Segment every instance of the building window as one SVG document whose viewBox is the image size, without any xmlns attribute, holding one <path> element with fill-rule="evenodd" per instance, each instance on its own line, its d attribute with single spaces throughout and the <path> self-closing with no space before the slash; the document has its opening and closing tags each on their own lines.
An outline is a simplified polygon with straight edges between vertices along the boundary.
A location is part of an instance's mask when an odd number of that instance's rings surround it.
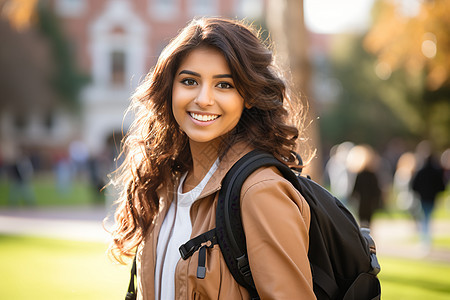
<svg viewBox="0 0 450 300">
<path fill-rule="evenodd" d="M 179 0 L 149 0 L 150 4 L 149 6 L 149 10 L 152 16 L 153 17 L 158 20 L 165 20 L 169 21 L 174 19 L 178 14 Z"/>
<path fill-rule="evenodd" d="M 59 15 L 65 17 L 78 17 L 82 15 L 85 12 L 86 8 L 86 0 L 57 0 L 56 3 L 56 9 Z"/>
<path fill-rule="evenodd" d="M 116 50 L 111 53 L 111 83 L 114 85 L 124 85 L 125 81 L 125 52 Z"/>
<path fill-rule="evenodd" d="M 264 4 L 262 0 L 239 0 L 236 4 L 237 8 L 236 11 L 237 15 L 241 18 L 248 18 L 253 20 L 262 18 L 264 13 Z"/>
<path fill-rule="evenodd" d="M 218 5 L 217 0 L 190 0 L 188 5 L 191 11 L 191 15 L 195 16 L 216 15 L 218 12 Z"/>
</svg>

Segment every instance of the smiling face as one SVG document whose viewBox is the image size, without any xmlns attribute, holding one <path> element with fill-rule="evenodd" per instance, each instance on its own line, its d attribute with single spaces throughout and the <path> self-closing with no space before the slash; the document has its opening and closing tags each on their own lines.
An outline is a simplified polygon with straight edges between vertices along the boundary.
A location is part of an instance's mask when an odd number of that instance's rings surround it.
<svg viewBox="0 0 450 300">
<path fill-rule="evenodd" d="M 237 125 L 241 116 L 244 106 L 244 100 L 235 87 L 229 67 L 222 53 L 217 49 L 210 47 L 202 47 L 193 50 L 183 59 L 175 75 L 172 93 L 172 108 L 175 119 L 182 130 L 186 133 L 189 138 L 190 142 L 205 143 L 218 142 L 220 137 L 229 132 Z"/>
</svg>

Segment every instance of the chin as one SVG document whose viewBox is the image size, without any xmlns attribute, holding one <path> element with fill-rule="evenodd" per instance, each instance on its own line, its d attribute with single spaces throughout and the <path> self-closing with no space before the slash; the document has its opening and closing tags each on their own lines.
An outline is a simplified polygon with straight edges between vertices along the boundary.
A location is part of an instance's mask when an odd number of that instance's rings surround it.
<svg viewBox="0 0 450 300">
<path fill-rule="evenodd" d="M 190 141 L 196 143 L 208 144 L 209 143 L 213 144 L 217 144 L 221 142 L 223 138 L 222 136 L 218 137 L 202 136 L 189 136 Z"/>
</svg>

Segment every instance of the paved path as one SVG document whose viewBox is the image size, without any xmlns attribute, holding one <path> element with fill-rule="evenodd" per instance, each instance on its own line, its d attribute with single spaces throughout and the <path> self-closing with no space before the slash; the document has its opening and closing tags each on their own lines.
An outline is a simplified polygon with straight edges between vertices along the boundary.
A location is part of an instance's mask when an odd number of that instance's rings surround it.
<svg viewBox="0 0 450 300">
<path fill-rule="evenodd" d="M 85 241 L 109 242 L 109 235 L 105 228 L 103 221 L 107 214 L 105 207 L 57 207 L 59 208 L 19 209 L 0 209 L 0 233 L 5 234 L 26 235 L 65 239 Z M 107 222 L 106 227 L 110 226 L 111 222 Z"/>
<path fill-rule="evenodd" d="M 103 220 L 108 213 L 104 207 L 83 207 L 71 208 L 26 209 L 0 209 L 0 234 L 28 235 L 86 241 L 108 242 L 110 237 L 104 227 Z M 417 240 L 417 230 L 415 225 L 412 221 L 404 220 L 375 220 L 372 227 L 372 234 L 376 242 L 378 252 L 380 256 L 392 256 L 419 259 L 426 259 L 439 261 L 450 262 L 450 249 L 446 249 L 434 247 L 430 249 L 424 249 Z M 432 227 L 436 237 L 445 237 L 450 238 L 450 220 L 439 220 L 433 222 Z M 107 222 L 106 228 L 111 226 L 111 222 Z"/>
<path fill-rule="evenodd" d="M 450 248 L 446 247 L 433 246 L 432 248 L 424 247 L 420 242 L 418 236 L 418 229 L 415 223 L 411 220 L 385 220 L 375 220 L 372 227 L 372 235 L 376 241 L 377 251 L 380 255 L 419 259 L 423 259 L 446 262 L 450 263 Z M 433 220 L 431 227 L 434 237 L 439 238 L 450 238 L 450 220 Z"/>
</svg>

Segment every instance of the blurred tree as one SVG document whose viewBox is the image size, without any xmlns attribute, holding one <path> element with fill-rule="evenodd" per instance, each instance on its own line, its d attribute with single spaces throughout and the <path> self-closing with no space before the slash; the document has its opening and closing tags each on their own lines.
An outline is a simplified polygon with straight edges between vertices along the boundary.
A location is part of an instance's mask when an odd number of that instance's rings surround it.
<svg viewBox="0 0 450 300">
<path fill-rule="evenodd" d="M 52 50 L 55 68 L 52 80 L 53 85 L 59 94 L 72 105 L 77 105 L 79 93 L 84 84 L 88 82 L 88 77 L 80 72 L 77 67 L 74 53 L 70 47 L 70 43 L 63 33 L 61 28 L 61 24 L 57 18 L 47 5 L 42 4 L 37 6 L 38 23 L 38 27 L 44 36 L 48 38 L 50 46 Z"/>
<path fill-rule="evenodd" d="M 8 107 L 13 110 L 24 114 L 28 110 L 32 110 L 38 107 L 44 110 L 49 109 L 54 103 L 56 96 L 49 83 L 51 80 L 51 56 L 48 45 L 41 37 L 32 25 L 35 15 L 35 7 L 32 1 L 3 1 L 0 5 L 0 34 L 2 41 L 0 44 L 0 89 L 1 93 L 0 102 L 0 108 Z"/>
<path fill-rule="evenodd" d="M 303 0 L 269 0 L 268 5 L 267 24 L 272 38 L 275 43 L 276 57 L 278 63 L 284 70 L 292 86 L 292 91 L 293 99 L 301 102 L 303 109 L 298 117 L 304 121 L 304 131 L 301 137 L 303 139 L 308 138 L 309 149 L 301 149 L 304 151 L 303 155 L 312 159 L 306 170 L 316 181 L 320 181 L 322 176 L 321 172 L 322 168 L 322 163 L 320 157 L 312 157 L 313 151 L 320 152 L 321 145 L 318 130 L 318 123 L 313 121 L 316 119 L 315 106 L 309 97 L 310 87 L 311 68 L 310 61 L 308 54 L 308 35 L 304 21 L 304 11 Z"/>
<path fill-rule="evenodd" d="M 27 29 L 31 26 L 36 16 L 36 5 L 38 0 L 30 0 L 26 1 L 14 0 L 0 0 L 0 15 L 4 18 L 8 20 L 12 27 L 19 31 Z"/>
<path fill-rule="evenodd" d="M 393 137 L 402 137 L 406 140 L 414 140 L 414 133 L 420 131 L 420 118 L 415 110 L 409 110 L 409 103 L 417 103 L 420 98 L 420 89 L 417 84 L 419 80 L 406 80 L 405 72 L 394 72 L 391 76 L 389 81 L 380 80 L 373 69 L 377 59 L 365 51 L 362 47 L 363 36 L 341 35 L 335 38 L 332 45 L 332 52 L 330 58 L 331 72 L 330 76 L 337 79 L 341 88 L 336 101 L 329 103 L 321 109 L 320 126 L 322 141 L 327 148 L 347 140 L 358 144 L 367 143 L 379 150 L 383 149 Z M 407 107 L 403 106 L 407 102 Z"/>
<path fill-rule="evenodd" d="M 0 31 L 2 35 L 2 40 L 8 42 L 0 44 L 0 76 L 2 80 L 0 87 L 3 94 L 0 102 L 4 103 L 26 106 L 37 99 L 41 99 L 41 104 L 45 103 L 50 106 L 61 99 L 66 100 L 65 103 L 76 107 L 80 89 L 88 79 L 78 71 L 67 40 L 61 30 L 61 25 L 46 3 L 35 0 L 26 1 L 14 0 L 2 0 L 0 4 Z"/>
<path fill-rule="evenodd" d="M 450 58 L 450 6 L 448 1 L 444 0 L 412 1 L 396 1 L 380 0 L 376 2 L 374 13 L 374 24 L 363 41 L 365 49 L 376 56 L 375 72 L 383 80 L 390 80 L 391 74 L 396 70 L 400 70 L 405 73 L 404 84 L 412 78 L 421 88 L 419 101 L 412 101 L 408 98 L 399 98 L 387 97 L 384 101 L 397 102 L 396 106 L 404 108 L 393 112 L 398 116 L 411 114 L 415 124 L 409 124 L 410 129 L 420 136 L 431 140 L 439 148 L 449 147 L 450 143 Z"/>
</svg>

